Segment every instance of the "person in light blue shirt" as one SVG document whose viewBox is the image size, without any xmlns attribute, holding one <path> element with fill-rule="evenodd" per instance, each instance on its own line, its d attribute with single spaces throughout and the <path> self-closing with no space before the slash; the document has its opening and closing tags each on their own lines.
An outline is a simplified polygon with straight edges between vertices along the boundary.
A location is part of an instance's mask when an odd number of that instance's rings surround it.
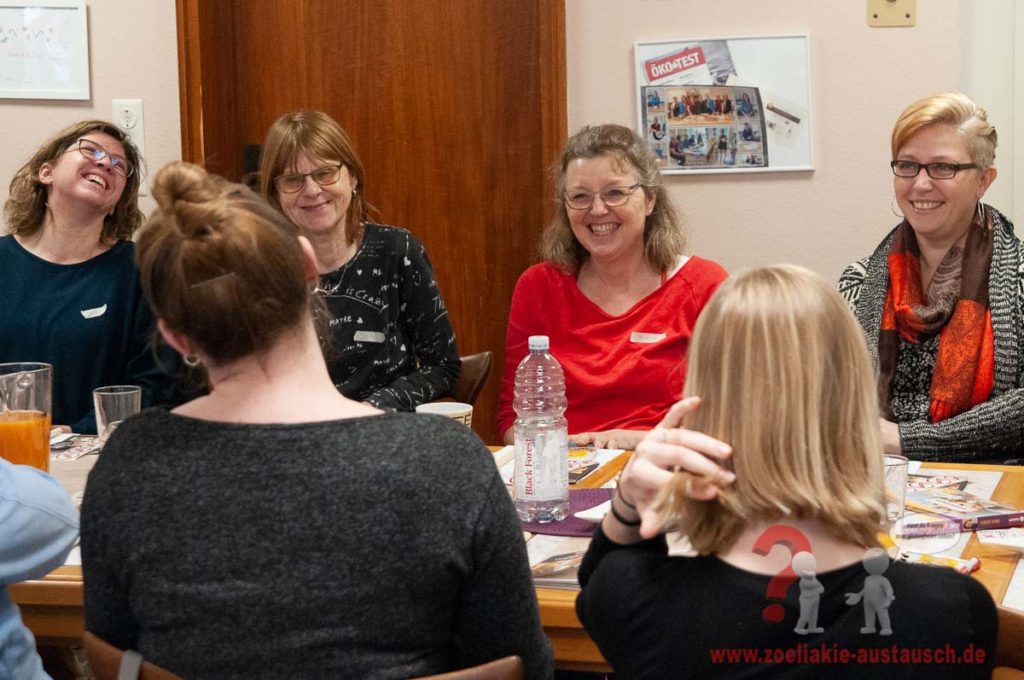
<svg viewBox="0 0 1024 680">
<path fill-rule="evenodd" d="M 16 680 L 31 680 L 48 679 L 36 650 L 34 637 L 22 622 L 18 608 L 10 599 L 7 590 L 8 585 L 45 575 L 64 562 L 79 535 L 79 515 L 71 499 L 56 480 L 39 470 L 0 459 L 0 587 L 0 677 Z"/>
</svg>

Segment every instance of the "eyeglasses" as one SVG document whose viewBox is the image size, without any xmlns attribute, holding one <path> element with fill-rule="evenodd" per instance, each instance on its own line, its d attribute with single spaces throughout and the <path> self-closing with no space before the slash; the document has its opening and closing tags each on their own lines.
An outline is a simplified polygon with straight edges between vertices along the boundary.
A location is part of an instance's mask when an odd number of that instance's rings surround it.
<svg viewBox="0 0 1024 680">
<path fill-rule="evenodd" d="M 309 173 L 297 173 L 278 175 L 273 181 L 278 191 L 282 193 L 294 193 L 299 191 L 305 186 L 307 177 L 312 178 L 314 182 L 320 186 L 328 186 L 337 183 L 340 178 L 340 171 L 344 164 L 337 164 L 320 167 Z"/>
<path fill-rule="evenodd" d="M 65 153 L 77 148 L 80 153 L 91 161 L 99 161 L 105 158 L 109 159 L 111 169 L 117 174 L 123 177 L 129 177 L 134 171 L 134 167 L 125 157 L 110 153 L 98 143 L 83 138 L 78 140 L 75 144 L 65 150 Z"/>
<path fill-rule="evenodd" d="M 637 183 L 627 186 L 614 186 L 602 191 L 598 194 L 581 191 L 567 192 L 563 194 L 564 203 L 571 209 L 578 210 L 589 209 L 593 204 L 595 197 L 599 195 L 603 203 L 609 207 L 618 207 L 624 205 L 630 197 L 642 184 Z"/>
<path fill-rule="evenodd" d="M 961 170 L 977 168 L 977 164 L 971 163 L 959 164 L 939 162 L 925 164 L 904 160 L 895 160 L 890 163 L 894 175 L 906 178 L 916 177 L 923 167 L 926 171 L 929 177 L 933 179 L 951 179 Z"/>
</svg>

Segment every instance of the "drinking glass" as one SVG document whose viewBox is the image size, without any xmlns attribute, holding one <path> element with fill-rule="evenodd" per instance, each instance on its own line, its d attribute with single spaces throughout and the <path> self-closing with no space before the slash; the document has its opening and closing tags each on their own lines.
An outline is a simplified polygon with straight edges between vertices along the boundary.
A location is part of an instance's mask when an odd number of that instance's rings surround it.
<svg viewBox="0 0 1024 680">
<path fill-rule="evenodd" d="M 895 455 L 884 455 L 884 473 L 886 508 L 887 517 L 890 527 L 896 527 L 902 520 L 904 516 L 909 463 L 906 457 Z"/>
<path fill-rule="evenodd" d="M 116 385 L 96 388 L 93 392 L 97 429 L 101 446 L 105 443 L 110 435 L 123 420 L 130 416 L 139 412 L 141 408 L 141 387 L 132 385 Z"/>
<path fill-rule="evenodd" d="M 52 410 L 51 405 L 52 366 L 47 363 L 0 363 L 0 456 L 13 463 L 30 465 L 45 471 L 49 469 L 49 442 Z"/>
</svg>

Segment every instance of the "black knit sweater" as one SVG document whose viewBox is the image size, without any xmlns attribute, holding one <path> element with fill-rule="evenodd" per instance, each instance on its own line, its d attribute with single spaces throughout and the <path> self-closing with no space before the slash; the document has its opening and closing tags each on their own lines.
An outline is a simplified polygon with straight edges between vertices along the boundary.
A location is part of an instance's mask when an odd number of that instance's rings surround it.
<svg viewBox="0 0 1024 680">
<path fill-rule="evenodd" d="M 95 634 L 187 678 L 405 678 L 441 672 L 512 654 L 522 655 L 530 678 L 551 675 L 551 649 L 541 627 L 520 528 L 490 453 L 468 428 L 440 416 L 398 413 L 329 422 L 286 425 L 242 425 L 203 421 L 153 409 L 125 422 L 112 436 L 89 478 L 82 509 L 82 548 L 87 628 Z"/>
</svg>

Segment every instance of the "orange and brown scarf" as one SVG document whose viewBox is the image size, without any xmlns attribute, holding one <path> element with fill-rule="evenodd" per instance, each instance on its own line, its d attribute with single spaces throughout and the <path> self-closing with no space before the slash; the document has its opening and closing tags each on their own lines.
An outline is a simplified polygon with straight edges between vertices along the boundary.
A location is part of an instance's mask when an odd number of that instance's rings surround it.
<svg viewBox="0 0 1024 680">
<path fill-rule="evenodd" d="M 930 391 L 930 421 L 935 422 L 957 415 L 988 399 L 994 383 L 994 339 L 988 289 L 988 278 L 993 250 L 993 235 L 990 223 L 983 212 L 972 224 L 963 247 L 953 246 L 938 267 L 929 285 L 926 299 L 922 289 L 919 248 L 912 228 L 905 220 L 898 227 L 888 255 L 889 287 L 884 307 L 879 338 L 879 365 L 878 388 L 880 403 L 886 418 L 893 419 L 890 401 L 891 383 L 896 372 L 900 337 L 917 344 L 938 332 L 939 342 Z"/>
</svg>

